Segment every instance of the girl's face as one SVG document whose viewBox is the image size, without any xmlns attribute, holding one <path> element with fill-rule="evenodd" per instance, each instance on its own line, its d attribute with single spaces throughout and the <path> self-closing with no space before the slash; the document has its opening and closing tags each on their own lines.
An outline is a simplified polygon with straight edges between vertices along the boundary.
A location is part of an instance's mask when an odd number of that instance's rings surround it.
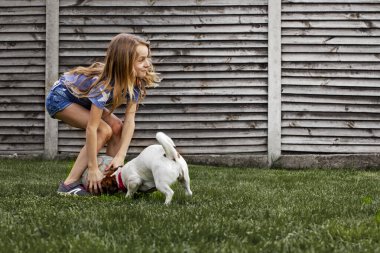
<svg viewBox="0 0 380 253">
<path fill-rule="evenodd" d="M 146 76 L 148 69 L 150 65 L 148 57 L 149 52 L 147 46 L 143 45 L 138 45 L 136 49 L 137 54 L 137 58 L 134 64 L 134 69 L 138 78 L 142 78 Z"/>
</svg>

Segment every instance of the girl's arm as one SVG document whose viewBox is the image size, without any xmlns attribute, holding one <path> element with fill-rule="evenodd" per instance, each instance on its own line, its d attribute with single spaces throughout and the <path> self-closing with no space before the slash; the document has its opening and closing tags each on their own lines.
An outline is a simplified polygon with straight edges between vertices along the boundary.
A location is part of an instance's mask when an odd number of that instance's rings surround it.
<svg viewBox="0 0 380 253">
<path fill-rule="evenodd" d="M 135 116 L 137 108 L 137 103 L 128 102 L 127 105 L 125 113 L 125 119 L 123 125 L 121 139 L 121 143 L 120 148 L 113 161 L 112 164 L 114 168 L 124 165 L 124 160 L 131 141 L 134 132 L 135 126 Z"/>
<path fill-rule="evenodd" d="M 88 184 L 90 192 L 98 193 L 98 188 L 101 192 L 101 179 L 103 178 L 103 174 L 99 171 L 97 161 L 97 152 L 98 154 L 97 145 L 97 131 L 99 127 L 103 110 L 99 108 L 93 104 L 91 107 L 89 119 L 86 129 L 86 142 L 88 162 Z"/>
</svg>

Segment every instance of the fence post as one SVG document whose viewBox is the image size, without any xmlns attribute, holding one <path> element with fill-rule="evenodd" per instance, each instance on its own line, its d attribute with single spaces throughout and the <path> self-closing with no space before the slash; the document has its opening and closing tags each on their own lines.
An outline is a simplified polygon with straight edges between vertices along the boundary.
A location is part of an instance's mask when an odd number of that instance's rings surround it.
<svg viewBox="0 0 380 253">
<path fill-rule="evenodd" d="M 45 68 L 45 98 L 53 83 L 58 79 L 59 69 L 59 4 L 59 0 L 47 0 L 46 3 L 46 45 Z M 45 110 L 45 139 L 44 154 L 45 158 L 51 159 L 57 156 L 58 152 L 58 124 L 57 120 L 51 118 Z"/>
<path fill-rule="evenodd" d="M 268 165 L 271 166 L 281 155 L 281 0 L 269 0 L 268 3 Z"/>
</svg>

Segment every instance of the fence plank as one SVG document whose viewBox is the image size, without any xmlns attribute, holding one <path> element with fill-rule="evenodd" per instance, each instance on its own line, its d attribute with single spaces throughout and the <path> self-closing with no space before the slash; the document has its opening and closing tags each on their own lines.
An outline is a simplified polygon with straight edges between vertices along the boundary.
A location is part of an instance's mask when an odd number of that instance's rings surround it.
<svg viewBox="0 0 380 253">
<path fill-rule="evenodd" d="M 270 167 L 281 155 L 281 2 L 274 0 L 269 0 L 268 13 L 269 22 L 268 27 L 268 162 Z"/>
<path fill-rule="evenodd" d="M 378 88 L 364 87 L 347 87 L 325 86 L 317 86 L 295 85 L 284 85 L 282 89 L 282 94 L 303 94 L 326 95 L 330 95 L 334 96 L 338 95 L 343 96 L 358 96 L 356 97 L 365 96 L 373 96 L 378 97 L 377 91 L 378 93 Z"/>
<path fill-rule="evenodd" d="M 21 0 L 11 0 L 13 1 L 5 0 L 1 0 L 0 2 L 0 6 L 5 7 L 16 7 L 14 6 L 21 7 L 25 7 L 40 6 L 45 7 L 45 0 L 27 0 L 29 1 Z"/>
<path fill-rule="evenodd" d="M 201 155 L 224 154 L 249 154 L 256 153 L 260 154 L 266 152 L 266 145 L 262 145 L 260 146 L 231 146 L 227 147 L 223 146 L 215 147 L 177 147 L 177 150 L 182 154 L 193 155 L 197 154 Z M 62 153 L 73 153 L 78 154 L 81 148 L 82 147 L 76 146 L 60 146 L 58 151 Z M 144 149 L 141 147 L 131 147 L 128 151 L 128 155 L 137 155 Z"/>
<path fill-rule="evenodd" d="M 308 153 L 320 153 L 318 154 L 325 153 L 358 153 L 356 154 L 365 153 L 377 153 L 378 151 L 378 146 L 374 146 L 358 145 L 360 144 L 354 145 L 310 145 L 312 144 L 304 145 L 291 145 L 283 144 L 282 146 L 282 150 L 285 151 L 297 152 Z"/>
<path fill-rule="evenodd" d="M 332 37 L 343 36 L 369 36 L 367 37 L 375 36 L 379 36 L 380 34 L 380 29 L 342 29 L 320 28 L 310 28 L 305 29 L 305 28 L 300 29 L 294 28 L 283 28 L 282 31 L 282 35 L 287 36 L 295 35 L 300 36 L 300 35 L 317 36 L 328 36 Z M 307 15 L 310 14 L 309 12 Z M 334 15 L 336 14 L 335 12 Z"/>
<path fill-rule="evenodd" d="M 294 2 L 294 4 L 290 3 L 284 3 L 282 7 L 282 12 L 307 12 L 314 13 L 319 12 L 317 13 L 336 12 L 376 12 L 380 9 L 380 5 L 378 1 L 374 0 L 370 2 L 364 2 L 360 0 L 339 1 L 330 1 L 326 0 L 320 3 L 314 2 Z M 359 4 L 352 4 L 354 3 L 361 3 Z"/>
<path fill-rule="evenodd" d="M 348 112 L 350 113 L 344 112 L 345 113 L 339 112 L 285 112 L 282 116 L 284 120 L 290 119 L 294 120 L 295 119 L 309 119 L 314 120 L 312 119 L 323 120 L 323 119 L 330 120 L 335 120 L 338 118 L 343 118 L 347 120 L 362 120 L 375 121 L 379 119 L 380 119 L 380 114 L 372 113 L 354 113 Z"/>
<path fill-rule="evenodd" d="M 344 104 L 321 104 L 299 103 L 296 104 L 292 103 L 288 103 L 284 102 L 283 104 L 282 102 L 283 111 L 300 111 L 319 112 L 323 112 L 327 111 L 332 112 L 345 112 L 376 113 L 380 113 L 380 106 L 376 105 L 366 105 Z"/>
<path fill-rule="evenodd" d="M 360 19 L 369 20 L 379 20 L 380 18 L 380 14 L 378 13 L 355 12 L 349 12 L 343 13 L 345 12 L 337 13 L 331 13 L 327 12 L 323 13 L 306 13 L 293 12 L 289 13 L 283 13 L 282 16 L 282 20 L 317 20 L 321 21 L 322 20 L 326 20 L 330 21 L 337 20 L 347 21 L 348 20 L 362 20 Z"/>
<path fill-rule="evenodd" d="M 332 128 L 327 129 L 321 128 L 285 128 L 282 130 L 283 136 L 321 136 L 344 137 L 366 137 L 370 138 L 375 137 L 377 138 L 380 137 L 380 130 L 374 129 L 348 129 L 340 128 L 336 129 Z"/>
<path fill-rule="evenodd" d="M 267 48 L 267 41 L 187 41 L 181 40 L 171 41 L 157 40 L 151 42 L 150 45 L 153 51 L 161 49 L 211 49 L 238 48 Z M 109 40 L 105 41 L 63 41 L 59 44 L 61 49 L 66 48 L 71 48 L 75 45 L 76 48 L 84 49 L 91 48 L 98 48 L 103 49 L 107 47 Z"/>
<path fill-rule="evenodd" d="M 197 138 L 209 139 L 211 140 L 216 138 L 221 139 L 232 138 L 230 130 L 226 129 L 215 129 L 211 132 L 206 129 L 199 129 L 195 132 L 190 129 L 182 129 L 184 130 L 176 129 L 171 129 L 164 132 L 176 141 L 176 139 L 199 139 Z M 255 138 L 266 137 L 267 133 L 266 129 L 237 129 L 234 133 L 233 138 Z M 71 127 L 63 126 L 63 124 L 59 124 L 59 139 L 68 138 L 85 138 L 85 132 L 76 128 Z M 157 130 L 155 129 L 149 129 L 141 131 L 142 130 L 137 129 L 134 135 L 134 139 L 148 139 L 153 140 L 152 137 L 156 134 Z"/>
<path fill-rule="evenodd" d="M 305 21 L 282 21 L 282 26 L 285 28 L 326 28 L 324 27 L 339 28 L 343 29 L 352 28 L 380 28 L 380 21 L 355 20 L 345 21 L 320 21 L 309 20 Z"/>
<path fill-rule="evenodd" d="M 356 87 L 360 88 L 365 87 L 378 87 L 379 80 L 375 79 L 355 78 L 356 79 L 338 78 L 320 78 L 290 77 L 285 77 L 282 79 L 282 83 L 288 85 L 306 85 L 311 86 L 315 85 L 320 86 L 335 86 Z"/>
<path fill-rule="evenodd" d="M 232 146 L 230 147 L 237 146 L 251 146 L 266 145 L 266 137 L 262 138 L 244 138 L 222 139 L 199 139 L 195 140 L 191 139 L 176 139 L 175 141 L 176 147 L 208 147 L 227 146 L 225 147 Z M 61 138 L 59 142 L 59 146 L 83 146 L 85 143 L 85 139 L 75 139 L 69 138 L 65 139 Z M 136 139 L 134 138 L 131 142 L 131 146 L 144 148 L 148 146 L 148 145 L 157 144 L 157 142 L 150 139 Z"/>
<path fill-rule="evenodd" d="M 78 1 L 76 0 L 66 0 L 60 2 L 60 7 L 71 6 L 101 6 L 99 7 L 110 6 L 118 7 L 127 6 L 187 6 L 226 6 L 230 5 L 233 6 L 237 4 L 228 0 L 220 0 L 216 1 L 212 0 L 204 0 L 200 1 L 196 0 L 180 1 L 165 0 L 155 1 L 148 1 L 130 0 L 126 1 L 122 0 L 109 0 L 105 2 L 101 0 Z M 243 6 L 248 5 L 252 5 L 252 0 L 239 0 L 238 5 Z M 268 1 L 266 0 L 255 0 L 254 5 L 267 5 Z"/>
<path fill-rule="evenodd" d="M 127 25 L 111 26 L 84 26 L 80 27 L 76 26 L 62 26 L 59 31 L 64 34 L 71 33 L 69 34 L 78 33 L 112 33 L 116 34 L 121 32 L 128 33 L 138 34 L 143 33 L 188 33 L 192 34 L 197 33 L 258 33 L 267 33 L 267 26 L 263 24 L 256 24 L 254 25 L 222 25 L 224 26 L 216 25 L 204 25 L 182 26 L 177 25 L 165 26 L 134 26 L 132 27 Z"/>
<path fill-rule="evenodd" d="M 236 15 L 210 16 L 206 15 L 198 16 L 189 16 L 185 19 L 181 16 L 162 16 L 158 17 L 154 16 L 129 16 L 126 15 L 122 16 L 71 16 L 68 18 L 62 17 L 60 21 L 61 25 L 67 26 L 74 25 L 100 25 L 105 26 L 118 24 L 122 24 L 128 26 L 164 26 L 174 24 L 177 26 L 182 25 L 229 25 L 238 23 L 241 24 L 258 24 L 267 23 L 267 15 Z M 29 19 L 24 18 L 17 23 L 25 22 Z M 36 19 L 32 22 L 43 22 Z M 0 17 L 0 25 L 2 21 Z"/>
<path fill-rule="evenodd" d="M 302 137 L 304 136 L 300 137 L 296 136 L 298 137 L 283 137 L 282 140 L 282 144 L 293 144 L 314 145 L 369 145 L 367 146 L 376 145 L 380 145 L 380 138 L 363 138 L 341 137 L 308 137 L 310 136 Z"/>
<path fill-rule="evenodd" d="M 59 53 L 59 0 L 50 0 L 46 2 L 46 64 L 45 87 L 45 94 L 47 95 L 51 88 L 53 83 L 58 79 Z M 44 157 L 51 159 L 57 156 L 58 150 L 58 124 L 56 120 L 51 118 L 46 111 L 45 116 L 45 136 Z"/>
<path fill-rule="evenodd" d="M 379 129 L 380 127 L 379 121 L 375 121 L 343 120 L 345 119 L 337 120 L 312 120 L 306 119 L 308 120 L 283 120 L 281 124 L 282 124 L 282 127 L 289 127 L 294 128 L 292 127 L 314 128 L 339 128 L 360 129 Z"/>
<path fill-rule="evenodd" d="M 380 38 L 376 37 L 347 37 L 325 36 L 312 36 L 314 37 L 306 36 L 284 36 L 283 41 L 284 44 L 320 44 L 325 45 L 331 44 L 336 45 L 334 44 L 344 45 L 342 44 L 349 45 L 379 45 L 380 43 Z"/>
<path fill-rule="evenodd" d="M 61 6 L 61 10 L 60 12 L 62 16 L 89 16 L 102 15 L 123 16 L 127 14 L 130 16 L 152 16 L 156 15 L 161 16 L 171 16 L 176 15 L 184 17 L 195 15 L 214 15 L 219 16 L 219 15 L 242 14 L 267 14 L 267 6 L 256 6 L 252 5 L 244 6 L 207 6 L 207 8 L 200 6 L 167 6 L 163 7 L 149 6 L 141 6 L 137 7 L 127 6 L 117 6 L 117 8 L 112 7 L 102 6 L 101 8 L 97 7 L 81 6 L 81 8 Z"/>
<path fill-rule="evenodd" d="M 157 41 L 168 41 L 172 42 L 181 41 L 208 41 L 206 42 L 215 41 L 224 41 L 228 43 L 228 41 L 248 41 L 267 40 L 267 33 L 249 33 L 245 34 L 223 33 L 158 33 L 154 32 L 150 33 L 141 33 L 141 31 L 135 31 L 134 35 L 135 34 L 148 40 L 152 42 Z M 59 38 L 63 41 L 110 41 L 115 34 L 111 33 L 76 33 L 81 31 L 80 29 L 75 33 L 71 33 L 61 34 Z M 126 30 L 123 32 L 127 32 Z"/>
<path fill-rule="evenodd" d="M 307 45 L 303 44 L 295 45 L 290 45 L 286 44 L 288 45 L 283 45 L 282 50 L 282 52 L 287 53 L 291 52 L 296 53 L 307 53 L 311 52 L 318 53 L 326 53 L 330 54 L 333 53 L 337 53 L 339 52 L 340 54 L 347 53 L 376 53 L 376 54 L 380 53 L 380 47 L 377 45 L 337 45 Z M 366 63 L 361 63 L 364 64 Z"/>
</svg>

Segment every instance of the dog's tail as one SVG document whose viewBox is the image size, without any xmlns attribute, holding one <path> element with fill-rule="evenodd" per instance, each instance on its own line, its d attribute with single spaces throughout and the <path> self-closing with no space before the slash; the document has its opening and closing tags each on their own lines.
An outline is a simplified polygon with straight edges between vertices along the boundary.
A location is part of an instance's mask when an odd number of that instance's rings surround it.
<svg viewBox="0 0 380 253">
<path fill-rule="evenodd" d="M 156 135 L 156 137 L 157 141 L 161 144 L 165 151 L 166 157 L 172 160 L 173 160 L 177 161 L 180 157 L 180 154 L 176 151 L 174 142 L 173 142 L 171 138 L 162 132 L 158 132 Z"/>
</svg>

